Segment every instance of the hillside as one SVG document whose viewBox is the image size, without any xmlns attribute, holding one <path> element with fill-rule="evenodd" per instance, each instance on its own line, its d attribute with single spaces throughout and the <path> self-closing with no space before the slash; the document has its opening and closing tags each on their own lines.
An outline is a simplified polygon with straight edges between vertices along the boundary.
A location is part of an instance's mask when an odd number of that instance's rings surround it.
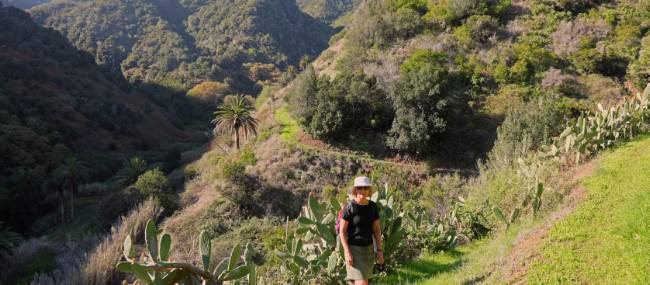
<svg viewBox="0 0 650 285">
<path fill-rule="evenodd" d="M 1 3 L 5 6 L 12 6 L 23 9 L 28 9 L 43 3 L 47 2 L 47 0 L 2 0 L 0 3 Z"/>
<path fill-rule="evenodd" d="M 292 276 L 318 284 L 339 278 L 322 264 L 313 265 L 322 271 L 299 270 L 300 263 L 273 253 L 290 247 L 288 238 L 292 233 L 304 243 L 325 243 L 314 230 L 307 232 L 300 221 L 285 222 L 283 216 L 309 215 L 308 210 L 298 211 L 309 194 L 329 206 L 330 199 L 345 200 L 346 185 L 355 174 L 367 174 L 391 185 L 405 218 L 400 223 L 409 232 L 390 266 L 392 270 L 411 257 L 445 251 L 443 258 L 433 257 L 434 263 L 415 260 L 414 268 L 430 274 L 456 270 L 464 262 L 463 252 L 478 248 L 474 255 L 494 257 L 510 245 L 505 242 L 537 217 L 547 218 L 568 196 L 572 181 L 570 168 L 578 163 L 571 152 L 543 162 L 527 161 L 555 140 L 567 124 L 573 124 L 581 113 L 597 109 L 597 103 L 614 106 L 645 82 L 639 65 L 646 60 L 645 28 L 648 5 L 629 0 L 613 6 L 593 4 L 572 6 L 566 3 L 507 1 L 366 1 L 350 16 L 352 20 L 321 56 L 287 87 L 270 86 L 258 97 L 256 117 L 261 120 L 258 137 L 246 141 L 242 150 L 233 150 L 230 136 L 216 137 L 211 150 L 190 168 L 198 174 L 184 194 L 183 209 L 163 223 L 164 229 L 185 244 L 191 243 L 202 228 L 213 241 L 212 257 L 224 257 L 235 244 L 251 241 L 259 254 L 259 277 L 286 285 Z M 502 280 L 480 261 L 469 268 L 472 274 L 458 277 L 464 282 L 480 282 L 489 277 Z M 198 248 L 175 248 L 171 253 L 178 258 L 198 263 Z M 436 170 L 454 167 L 474 168 L 478 158 L 483 159 L 469 178 Z M 583 46 L 561 36 L 574 33 L 585 37 Z M 423 224 L 419 229 L 411 215 L 422 214 Z M 305 246 L 304 258 L 316 263 L 315 258 Z M 505 212 L 509 219 L 504 223 L 494 209 Z M 485 238 L 458 250 L 455 246 Z M 512 227 L 502 239 L 502 229 Z M 591 29 L 605 31 L 594 36 Z M 611 12 L 613 19 L 600 19 Z M 532 207 L 531 194 L 538 202 Z"/>
<path fill-rule="evenodd" d="M 1 217 L 13 228 L 25 233 L 41 231 L 32 227 L 35 214 L 51 211 L 51 201 L 30 207 L 32 198 L 53 193 L 61 187 L 56 171 L 70 155 L 85 163 L 85 182 L 109 178 L 119 168 L 125 154 L 137 151 L 162 151 L 172 143 L 197 141 L 197 136 L 179 129 L 174 123 L 181 122 L 142 93 L 134 92 L 128 83 L 105 72 L 94 63 L 91 56 L 74 48 L 59 32 L 36 25 L 27 13 L 15 8 L 0 8 L 0 60 L 3 64 L 0 70 L 0 171 L 0 190 L 5 194 L 13 194 L 2 198 Z"/>
<path fill-rule="evenodd" d="M 93 54 L 97 63 L 114 71 L 122 72 L 129 80 L 161 83 L 167 86 L 186 90 L 206 80 L 218 81 L 229 85 L 237 91 L 250 93 L 257 92 L 259 87 L 254 83 L 280 79 L 281 74 L 290 66 L 297 66 L 303 56 L 316 57 L 327 45 L 327 41 L 333 30 L 300 11 L 293 1 L 267 0 L 249 0 L 192 1 L 106 0 L 102 1 L 58 1 L 33 8 L 29 11 L 38 23 L 59 30 L 78 48 Z"/>
<path fill-rule="evenodd" d="M 12 267 L 0 273 L 0 280 L 34 279 L 33 284 L 118 284 L 125 279 L 142 278 L 136 263 L 145 265 L 153 277 L 190 269 L 197 281 L 227 276 L 213 273 L 218 260 L 224 258 L 229 271 L 236 267 L 245 284 L 263 277 L 265 284 L 343 284 L 343 255 L 336 242 L 335 218 L 355 175 L 367 175 L 374 181 L 374 200 L 379 204 L 387 272 L 377 274 L 379 284 L 488 284 L 511 283 L 552 284 L 612 283 L 617 275 L 628 283 L 644 283 L 647 264 L 644 194 L 646 140 L 625 144 L 650 129 L 650 87 L 638 92 L 650 79 L 650 4 L 643 1 L 375 0 L 362 2 L 344 18 L 345 26 L 312 64 L 301 58 L 305 54 L 315 55 L 326 47 L 326 38 L 317 49 L 307 40 L 321 39 L 318 31 L 331 36 L 330 23 L 357 3 L 353 1 L 300 0 L 298 5 L 318 20 L 299 12 L 293 1 L 252 0 L 242 1 L 83 1 L 59 0 L 29 10 L 40 23 L 60 29 L 74 44 L 88 51 L 97 62 L 130 78 L 181 90 L 210 79 L 188 93 L 215 89 L 221 97 L 231 91 L 261 92 L 255 97 L 236 97 L 246 104 L 234 107 L 224 103 L 215 115 L 219 119 L 226 107 L 242 110 L 246 121 L 258 120 L 252 133 L 221 122 L 209 145 L 184 152 L 171 151 L 164 157 L 176 163 L 165 172 L 135 160 L 125 163 L 123 171 L 136 170 L 129 181 L 118 176 L 93 187 L 118 185 L 83 198 L 83 214 L 44 238 L 62 244 L 64 239 L 79 238 L 63 247 L 31 240 L 12 250 Z M 110 232 L 97 232 L 95 222 L 112 223 L 117 212 L 127 215 L 114 224 Z M 193 113 L 194 109 L 173 105 L 165 109 Z M 161 232 L 144 223 L 151 218 Z M 11 149 L 10 154 L 36 153 Z M 20 116 L 26 104 L 14 108 Z M 32 266 L 44 270 L 34 276 Z M 288 65 L 299 65 L 300 75 Z M 244 253 L 236 248 L 248 244 Z"/>
<path fill-rule="evenodd" d="M 360 0 L 296 0 L 299 7 L 308 14 L 315 18 L 325 22 L 330 23 L 342 16 L 354 10 L 361 2 Z"/>
<path fill-rule="evenodd" d="M 644 187 L 650 177 L 643 172 L 646 167 L 650 139 L 646 136 L 607 152 L 588 164 L 579 168 L 572 174 L 577 181 L 568 200 L 546 218 L 538 221 L 526 222 L 521 226 L 499 235 L 493 240 L 486 239 L 448 252 L 425 256 L 417 261 L 408 264 L 395 275 L 379 284 L 457 284 L 474 280 L 478 284 L 492 284 L 502 282 L 510 284 L 644 284 L 648 282 L 648 269 L 650 262 L 647 249 L 648 229 L 643 223 L 647 220 L 648 193 Z M 400 279 L 411 281 L 400 283 L 395 281 Z"/>
<path fill-rule="evenodd" d="M 611 105 L 622 99 L 627 92 L 636 93 L 647 82 L 648 22 L 649 9 L 646 2 L 620 1 L 615 4 L 597 4 L 571 5 L 564 2 L 543 1 L 365 1 L 350 17 L 350 22 L 338 38 L 314 63 L 317 74 L 329 76 L 330 85 L 313 85 L 325 79 L 305 74 L 289 108 L 308 133 L 329 143 L 355 148 L 354 138 L 342 130 L 362 129 L 373 134 L 364 143 L 419 159 L 428 159 L 442 166 L 453 161 L 471 165 L 489 151 L 495 138 L 496 127 L 510 114 L 536 116 L 520 108 L 534 101 L 544 101 L 544 112 L 551 112 L 542 127 L 508 134 L 522 138 L 527 135 L 533 148 L 544 143 L 544 139 L 558 133 L 565 120 L 587 110 L 594 110 L 596 103 Z M 364 111 L 374 123 L 357 118 L 346 121 L 333 119 L 340 115 L 345 118 L 354 116 L 365 95 L 355 94 L 356 90 L 342 91 L 335 87 L 346 79 L 348 84 L 369 84 L 370 91 L 380 90 L 385 104 L 377 104 Z M 337 103 L 354 107 L 347 109 L 334 107 Z M 360 70 L 365 76 L 349 77 Z M 527 122 L 514 122 L 525 129 Z"/>
</svg>

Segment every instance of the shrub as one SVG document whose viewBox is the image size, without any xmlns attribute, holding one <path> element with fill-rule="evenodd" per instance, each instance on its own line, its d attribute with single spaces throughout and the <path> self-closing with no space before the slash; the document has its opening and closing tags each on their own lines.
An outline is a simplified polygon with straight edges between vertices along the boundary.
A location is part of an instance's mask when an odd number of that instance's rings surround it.
<svg viewBox="0 0 650 285">
<path fill-rule="evenodd" d="M 385 29 L 385 33 L 383 36 L 383 42 L 392 42 L 397 39 L 407 39 L 412 37 L 418 34 L 422 31 L 424 27 L 424 23 L 421 18 L 419 13 L 414 10 L 405 8 L 401 8 L 396 11 L 389 19 L 390 26 L 393 29 Z"/>
<path fill-rule="evenodd" d="M 245 186 L 246 176 L 245 171 L 246 165 L 240 161 L 227 160 L 229 161 L 225 161 L 222 167 L 222 177 L 227 181 L 231 183 L 240 186 Z"/>
<path fill-rule="evenodd" d="M 507 112 L 506 117 L 497 132 L 498 136 L 495 148 L 500 144 L 513 145 L 519 144 L 525 140 L 529 140 L 531 149 L 535 149 L 544 144 L 549 143 L 550 138 L 559 133 L 564 127 L 563 121 L 567 115 L 563 110 L 559 108 L 559 102 L 558 98 L 552 95 L 543 95 L 538 98 L 532 98 L 528 103 L 514 106 Z M 512 157 L 517 157 L 513 152 Z"/>
<path fill-rule="evenodd" d="M 634 82 L 637 86 L 641 86 L 645 83 L 650 82 L 650 34 L 642 39 L 642 46 L 639 52 L 639 56 L 629 67 L 629 76 Z"/>
<path fill-rule="evenodd" d="M 530 37 L 514 45 L 513 49 L 515 53 L 516 61 L 511 68 L 510 73 L 510 80 L 514 82 L 519 82 L 523 83 L 532 82 L 537 74 L 547 70 L 556 63 L 556 58 L 555 54 L 545 48 L 546 44 L 546 40 L 539 37 Z"/>
<path fill-rule="evenodd" d="M 486 15 L 473 15 L 468 18 L 465 24 L 466 25 L 473 40 L 480 43 L 486 43 L 489 38 L 495 35 L 499 25 L 498 21 L 494 18 L 490 16 Z"/>
<path fill-rule="evenodd" d="M 573 14 L 577 14 L 582 13 L 602 3 L 608 2 L 608 0 L 553 0 L 553 3 L 557 9 L 566 10 L 572 12 Z"/>
<path fill-rule="evenodd" d="M 187 92 L 187 96 L 191 98 L 195 98 L 203 102 L 208 103 L 212 105 L 216 105 L 222 101 L 226 94 L 232 91 L 229 85 L 225 83 L 210 81 L 205 81 L 195 86 Z"/>
<path fill-rule="evenodd" d="M 168 181 L 166 177 L 162 171 L 158 168 L 150 170 L 140 175 L 134 185 L 144 196 L 157 196 L 168 190 Z"/>
<path fill-rule="evenodd" d="M 428 9 L 426 0 L 395 0 L 393 1 L 394 9 L 398 10 L 402 8 L 407 8 L 416 11 L 421 14 L 425 14 L 426 13 Z"/>
<path fill-rule="evenodd" d="M 424 17 L 429 20 L 445 24 L 451 24 L 456 23 L 468 16 L 476 14 L 485 14 L 488 10 L 488 1 L 482 0 L 442 0 L 430 6 L 429 11 Z"/>
<path fill-rule="evenodd" d="M 598 65 L 602 60 L 603 54 L 598 51 L 594 48 L 585 48 L 577 51 L 569 56 L 569 59 L 574 66 L 575 66 L 577 70 L 584 74 L 595 73 L 598 71 Z"/>
<path fill-rule="evenodd" d="M 257 159 L 253 150 L 248 148 L 244 150 L 243 150 L 240 155 L 239 160 L 242 164 L 247 165 L 255 165 L 257 161 Z"/>
<path fill-rule="evenodd" d="M 330 141 L 345 141 L 353 130 L 370 130 L 381 131 L 387 129 L 392 117 L 392 112 L 383 92 L 379 89 L 375 78 L 367 77 L 360 69 L 354 72 L 344 71 L 331 80 L 327 77 L 317 77 L 308 70 L 303 81 L 299 82 L 299 86 L 291 95 L 292 108 L 299 121 L 309 133 L 319 138 Z"/>
</svg>

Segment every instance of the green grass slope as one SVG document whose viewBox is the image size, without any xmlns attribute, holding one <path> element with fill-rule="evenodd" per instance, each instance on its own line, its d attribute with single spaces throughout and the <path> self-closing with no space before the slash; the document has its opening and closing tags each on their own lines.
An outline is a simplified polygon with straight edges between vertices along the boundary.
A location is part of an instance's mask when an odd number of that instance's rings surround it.
<svg viewBox="0 0 650 285">
<path fill-rule="evenodd" d="M 650 209 L 650 176 L 647 171 L 650 167 L 650 139 L 646 138 L 625 145 L 617 150 L 603 155 L 599 170 L 583 182 L 588 192 L 586 201 L 578 207 L 574 213 L 558 223 L 549 233 L 549 237 L 541 246 L 542 259 L 534 264 L 528 276 L 528 284 L 650 284 Z"/>
<path fill-rule="evenodd" d="M 650 242 L 650 190 L 650 176 L 646 173 L 650 166 L 650 138 L 646 137 L 628 143 L 612 151 L 605 152 L 596 162 L 598 168 L 595 173 L 582 180 L 581 185 L 587 190 L 587 197 L 568 215 L 553 225 L 538 247 L 539 255 L 529 268 L 521 268 L 524 272 L 523 284 L 650 284 L 650 251 L 647 246 Z M 532 230 L 542 228 L 546 221 L 542 218 L 520 224 L 489 239 L 479 240 L 451 251 L 437 254 L 427 254 L 399 268 L 396 273 L 378 280 L 378 284 L 499 284 L 504 262 L 508 263 L 520 239 L 520 234 Z"/>
</svg>

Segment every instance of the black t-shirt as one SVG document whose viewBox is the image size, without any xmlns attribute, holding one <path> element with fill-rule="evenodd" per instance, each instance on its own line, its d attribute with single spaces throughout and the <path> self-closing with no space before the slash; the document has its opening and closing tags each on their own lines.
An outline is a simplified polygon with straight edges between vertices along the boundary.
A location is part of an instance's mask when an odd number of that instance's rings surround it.
<svg viewBox="0 0 650 285">
<path fill-rule="evenodd" d="M 372 227 L 373 223 L 379 218 L 378 208 L 375 202 L 371 201 L 366 205 L 361 205 L 353 200 L 348 203 L 342 217 L 345 220 L 349 223 L 347 234 L 348 243 L 352 245 L 361 246 L 368 246 L 373 243 L 372 238 L 373 234 Z"/>
</svg>

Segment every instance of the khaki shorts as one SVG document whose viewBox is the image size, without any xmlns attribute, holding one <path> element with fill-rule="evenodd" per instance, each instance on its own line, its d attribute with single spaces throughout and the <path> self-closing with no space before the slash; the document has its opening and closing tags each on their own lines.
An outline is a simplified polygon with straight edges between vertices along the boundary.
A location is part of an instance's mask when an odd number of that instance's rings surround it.
<svg viewBox="0 0 650 285">
<path fill-rule="evenodd" d="M 349 245 L 350 251 L 352 255 L 353 261 L 353 266 L 346 265 L 346 269 L 347 275 L 346 280 L 366 280 L 371 278 L 373 274 L 373 270 L 375 258 L 374 250 L 372 245 L 366 246 L 361 246 Z"/>
</svg>

